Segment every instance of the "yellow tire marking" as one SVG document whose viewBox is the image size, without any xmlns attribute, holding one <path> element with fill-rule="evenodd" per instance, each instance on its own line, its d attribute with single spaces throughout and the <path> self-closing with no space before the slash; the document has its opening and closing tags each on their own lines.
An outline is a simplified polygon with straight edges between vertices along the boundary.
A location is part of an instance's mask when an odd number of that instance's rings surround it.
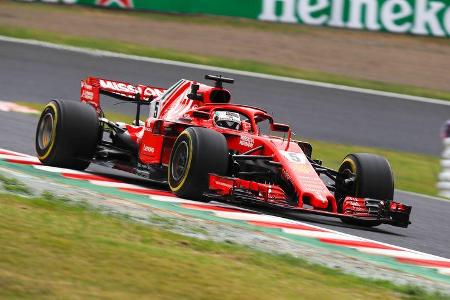
<svg viewBox="0 0 450 300">
<path fill-rule="evenodd" d="M 174 187 L 172 186 L 170 182 L 171 170 L 170 163 L 169 166 L 168 179 L 169 185 L 172 191 L 176 192 L 181 189 L 187 178 L 188 174 L 190 170 L 192 159 L 192 138 L 188 131 L 183 131 L 179 136 L 175 142 L 175 145 L 179 139 L 184 135 L 188 136 L 189 144 L 189 150 L 190 148 L 189 154 L 187 168 L 185 174 L 184 174 L 182 179 L 178 185 Z"/>
<path fill-rule="evenodd" d="M 54 117 L 53 126 L 53 131 L 51 137 L 51 143 L 46 152 L 42 155 L 38 155 L 38 159 L 41 161 L 46 159 L 50 154 L 53 148 L 55 141 L 56 133 L 56 129 L 58 117 L 57 109 L 55 105 L 53 103 L 49 103 L 44 109 L 44 111 L 49 107 L 51 107 L 53 109 L 55 118 Z"/>
</svg>

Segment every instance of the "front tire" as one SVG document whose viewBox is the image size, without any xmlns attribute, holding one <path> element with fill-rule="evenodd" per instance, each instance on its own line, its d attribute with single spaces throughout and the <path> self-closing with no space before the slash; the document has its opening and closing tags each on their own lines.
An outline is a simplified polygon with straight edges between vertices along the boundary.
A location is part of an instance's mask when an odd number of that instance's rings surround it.
<svg viewBox="0 0 450 300">
<path fill-rule="evenodd" d="M 35 145 L 39 160 L 45 165 L 82 170 L 86 169 L 94 155 L 99 137 L 99 129 L 100 127 L 97 114 L 95 110 L 92 106 L 80 102 L 70 101 L 53 100 L 47 104 L 42 113 L 39 120 L 36 132 Z"/>
<path fill-rule="evenodd" d="M 199 200 L 208 189 L 209 183 L 209 174 L 212 173 L 220 175 L 226 175 L 228 167 L 229 156 L 227 143 L 225 138 L 222 134 L 206 128 L 194 127 L 190 127 L 183 131 L 178 137 L 172 149 L 168 171 L 168 180 L 170 188 L 177 196 L 190 199 Z"/>
<path fill-rule="evenodd" d="M 392 200 L 394 195 L 394 181 L 392 171 L 388 161 L 383 157 L 377 155 L 365 153 L 348 154 L 344 159 L 339 169 L 339 173 L 336 185 L 336 191 L 335 196 L 338 203 L 339 210 L 342 211 L 342 204 L 346 196 L 362 198 L 370 198 L 380 200 Z M 374 221 L 349 219 L 341 218 L 344 223 L 368 227 L 378 226 L 382 222 Z M 351 186 L 343 186 L 342 182 L 350 174 L 355 174 L 355 179 Z"/>
</svg>

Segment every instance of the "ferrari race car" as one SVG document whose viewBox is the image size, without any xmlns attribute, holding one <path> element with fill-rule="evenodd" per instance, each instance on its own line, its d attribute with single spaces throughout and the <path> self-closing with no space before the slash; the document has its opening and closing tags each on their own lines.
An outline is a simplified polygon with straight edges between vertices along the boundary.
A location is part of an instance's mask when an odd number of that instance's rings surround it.
<svg viewBox="0 0 450 300">
<path fill-rule="evenodd" d="M 398 202 L 393 201 L 394 189 L 393 177 L 389 163 L 383 157 L 365 153 L 351 154 L 345 157 L 339 169 L 335 170 L 323 166 L 321 161 L 313 159 L 311 144 L 293 139 L 291 128 L 287 125 L 275 122 L 270 114 L 260 108 L 230 103 L 231 93 L 223 87 L 224 83 L 232 84 L 235 80 L 218 76 L 208 75 L 204 78 L 214 82 L 211 86 L 193 81 L 182 79 L 167 89 L 90 77 L 81 81 L 81 102 L 54 100 L 48 103 L 42 113 L 37 127 L 36 140 L 36 151 L 41 162 L 45 165 L 83 170 L 92 163 L 122 170 L 159 182 L 167 183 L 171 191 L 179 197 L 200 200 L 214 199 L 227 202 L 267 206 L 274 208 L 336 217 L 347 223 L 365 226 L 376 226 L 384 223 L 402 227 L 408 227 L 411 207 Z M 100 103 L 101 94 L 136 104 L 136 117 L 132 124 L 112 121 L 106 118 Z M 149 106 L 149 115 L 145 122 L 140 120 L 140 113 L 143 106 Z"/>
</svg>

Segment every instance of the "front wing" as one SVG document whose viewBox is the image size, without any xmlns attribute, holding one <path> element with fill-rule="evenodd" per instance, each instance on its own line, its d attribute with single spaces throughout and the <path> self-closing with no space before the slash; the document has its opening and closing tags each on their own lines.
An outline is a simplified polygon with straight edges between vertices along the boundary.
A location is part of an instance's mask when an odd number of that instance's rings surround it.
<svg viewBox="0 0 450 300">
<path fill-rule="evenodd" d="M 341 212 L 334 212 L 323 210 L 293 206 L 287 201 L 288 197 L 281 188 L 275 185 L 266 184 L 249 181 L 237 178 L 226 177 L 210 174 L 209 183 L 209 193 L 204 195 L 209 198 L 218 199 L 228 202 L 235 202 L 263 206 L 287 212 L 298 212 L 325 216 L 339 218 L 345 221 L 352 222 L 358 224 L 370 223 L 387 224 L 398 227 L 408 227 L 412 207 L 392 200 L 380 200 L 376 199 L 348 197 L 343 201 Z"/>
</svg>

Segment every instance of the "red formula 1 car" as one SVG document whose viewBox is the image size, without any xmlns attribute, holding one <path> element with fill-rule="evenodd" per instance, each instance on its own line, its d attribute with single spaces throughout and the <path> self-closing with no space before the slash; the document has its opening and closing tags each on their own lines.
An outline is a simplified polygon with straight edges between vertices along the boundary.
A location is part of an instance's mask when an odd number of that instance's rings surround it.
<svg viewBox="0 0 450 300">
<path fill-rule="evenodd" d="M 269 206 L 283 209 L 337 217 L 345 222 L 365 226 L 375 226 L 383 223 L 403 227 L 408 227 L 412 207 L 393 201 L 394 189 L 393 178 L 389 163 L 382 157 L 365 153 L 351 154 L 346 157 L 337 171 L 323 166 L 321 161 L 312 159 L 312 147 L 309 143 L 293 140 L 289 125 L 276 123 L 266 111 L 255 107 L 230 103 L 231 93 L 223 87 L 223 83 L 233 83 L 233 79 L 218 76 L 206 75 L 205 79 L 215 81 L 211 86 L 183 79 L 166 89 L 90 77 L 81 82 L 81 102 L 53 100 L 45 107 L 38 124 L 36 136 L 36 149 L 40 160 L 46 165 L 84 170 L 91 162 L 127 171 L 153 180 L 167 183 L 172 191 L 180 197 L 200 200 L 212 198 L 217 200 Z M 131 124 L 110 121 L 104 114 L 100 104 L 100 94 L 137 104 L 136 120 Z M 149 116 L 145 122 L 140 121 L 140 112 L 143 105 L 149 106 Z"/>
</svg>

